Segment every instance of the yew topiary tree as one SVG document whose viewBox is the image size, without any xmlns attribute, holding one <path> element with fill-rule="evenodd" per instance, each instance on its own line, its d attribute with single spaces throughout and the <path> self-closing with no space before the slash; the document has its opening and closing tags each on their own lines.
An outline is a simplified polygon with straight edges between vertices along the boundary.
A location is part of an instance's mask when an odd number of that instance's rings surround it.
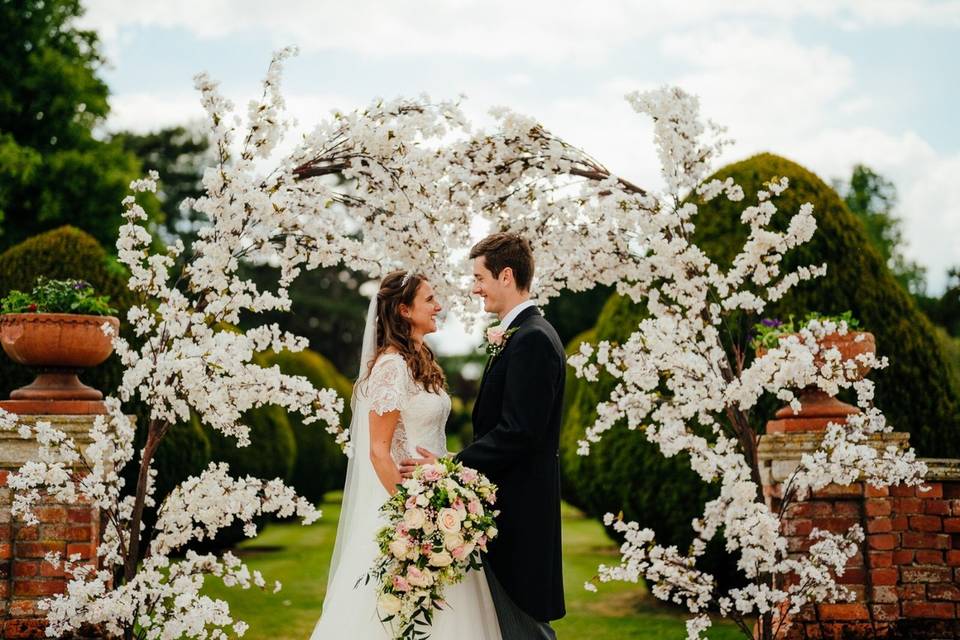
<svg viewBox="0 0 960 640">
<path fill-rule="evenodd" d="M 837 315 L 849 309 L 862 327 L 875 335 L 879 352 L 890 359 L 890 366 L 871 375 L 876 384 L 876 403 L 897 430 L 911 433 L 911 441 L 920 455 L 960 457 L 960 391 L 951 384 L 944 349 L 936 339 L 934 328 L 870 243 L 863 226 L 834 191 L 817 176 L 795 163 L 772 154 L 761 154 L 720 169 L 713 177 L 722 180 L 732 176 L 746 190 L 758 189 L 772 177 L 787 176 L 792 187 L 782 195 L 785 209 L 806 202 L 813 203 L 818 230 L 811 240 L 785 256 L 783 268 L 789 270 L 805 264 L 826 262 L 826 276 L 799 284 L 782 299 L 770 305 L 764 315 L 785 319 L 792 314 L 800 319 L 808 310 Z M 718 198 L 700 209 L 695 236 L 698 246 L 721 265 L 727 265 L 746 236 L 736 208 Z M 773 227 L 782 229 L 786 221 L 774 217 Z"/>
</svg>

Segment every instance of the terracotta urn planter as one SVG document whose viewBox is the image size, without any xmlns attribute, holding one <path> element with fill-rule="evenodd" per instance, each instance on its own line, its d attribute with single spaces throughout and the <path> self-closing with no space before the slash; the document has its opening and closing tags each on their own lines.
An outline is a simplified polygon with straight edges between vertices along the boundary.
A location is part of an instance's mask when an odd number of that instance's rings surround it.
<svg viewBox="0 0 960 640">
<path fill-rule="evenodd" d="M 50 313 L 0 314 L 0 343 L 8 356 L 16 362 L 37 371 L 37 375 L 32 383 L 13 391 L 10 396 L 12 402 L 4 402 L 4 408 L 23 413 L 37 413 L 34 408 L 55 401 L 60 405 L 47 407 L 66 413 L 99 413 L 103 393 L 82 383 L 77 376 L 81 370 L 103 363 L 113 352 L 111 337 L 103 333 L 102 326 L 106 323 L 112 326 L 115 336 L 119 329 L 119 319 L 109 316 Z"/>
<path fill-rule="evenodd" d="M 817 431 L 826 429 L 827 423 L 844 421 L 846 417 L 861 412 L 857 407 L 843 402 L 814 386 L 810 386 L 798 391 L 797 396 L 801 404 L 801 411 L 797 413 L 788 405 L 778 410 L 775 415 L 776 419 L 768 422 L 767 432 Z M 821 352 L 835 347 L 840 352 L 842 361 L 850 360 L 861 354 L 876 353 L 875 337 L 871 332 L 849 331 L 845 335 L 829 334 L 818 341 L 822 351 L 816 355 L 814 361 L 818 367 L 825 364 Z M 869 371 L 869 366 L 859 365 L 856 379 L 862 379 Z M 757 354 L 761 355 L 767 350 L 758 348 Z"/>
</svg>

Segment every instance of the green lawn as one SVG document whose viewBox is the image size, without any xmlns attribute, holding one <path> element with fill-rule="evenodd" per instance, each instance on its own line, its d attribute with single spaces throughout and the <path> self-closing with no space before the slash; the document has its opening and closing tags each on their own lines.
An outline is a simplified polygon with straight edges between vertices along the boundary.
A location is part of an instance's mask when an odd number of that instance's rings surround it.
<svg viewBox="0 0 960 640">
<path fill-rule="evenodd" d="M 270 524 L 258 538 L 239 545 L 238 552 L 251 568 L 262 571 L 269 584 L 279 579 L 284 587 L 279 593 L 227 589 L 214 578 L 209 579 L 205 593 L 228 600 L 236 618 L 247 621 L 251 626 L 245 637 L 255 640 L 307 639 L 320 612 L 339 509 L 338 496 L 332 495 L 332 500 L 323 505 L 323 518 L 309 528 L 298 524 Z M 627 638 L 643 640 L 685 638 L 684 614 L 662 607 L 638 586 L 626 584 L 601 584 L 599 594 L 583 590 L 583 583 L 593 575 L 599 563 L 616 561 L 616 551 L 597 522 L 585 518 L 576 510 L 565 505 L 563 526 L 564 546 L 564 572 L 568 616 L 553 624 L 560 639 L 609 640 Z M 744 637 L 731 625 L 716 626 L 708 636 L 713 640 L 724 640 Z"/>
</svg>

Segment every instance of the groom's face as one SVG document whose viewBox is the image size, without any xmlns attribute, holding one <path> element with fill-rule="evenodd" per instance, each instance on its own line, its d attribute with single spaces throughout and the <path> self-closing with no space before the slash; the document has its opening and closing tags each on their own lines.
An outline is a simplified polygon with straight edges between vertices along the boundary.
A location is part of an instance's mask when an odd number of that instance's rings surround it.
<svg viewBox="0 0 960 640">
<path fill-rule="evenodd" d="M 472 293 L 481 297 L 484 302 L 484 310 L 489 313 L 500 314 L 503 308 L 508 291 L 503 278 L 496 278 L 491 271 L 487 268 L 484 256 L 477 256 L 473 262 L 474 285 Z"/>
</svg>

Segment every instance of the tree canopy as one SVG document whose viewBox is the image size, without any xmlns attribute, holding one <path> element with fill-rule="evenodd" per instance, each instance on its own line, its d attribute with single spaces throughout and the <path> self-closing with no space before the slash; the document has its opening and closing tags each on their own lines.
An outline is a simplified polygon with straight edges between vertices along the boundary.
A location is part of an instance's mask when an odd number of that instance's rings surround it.
<svg viewBox="0 0 960 640">
<path fill-rule="evenodd" d="M 120 205 L 130 182 L 142 172 L 136 157 L 124 150 L 118 142 L 101 140 L 96 136 L 109 111 L 108 88 L 99 74 L 104 62 L 96 32 L 76 28 L 75 21 L 84 12 L 78 0 L 1 0 L 0 5 L 0 84 L 0 251 L 41 232 L 68 224 L 84 229 L 105 246 L 113 247 L 121 221 Z M 158 215 L 155 200 L 145 204 L 152 216 Z"/>
</svg>

